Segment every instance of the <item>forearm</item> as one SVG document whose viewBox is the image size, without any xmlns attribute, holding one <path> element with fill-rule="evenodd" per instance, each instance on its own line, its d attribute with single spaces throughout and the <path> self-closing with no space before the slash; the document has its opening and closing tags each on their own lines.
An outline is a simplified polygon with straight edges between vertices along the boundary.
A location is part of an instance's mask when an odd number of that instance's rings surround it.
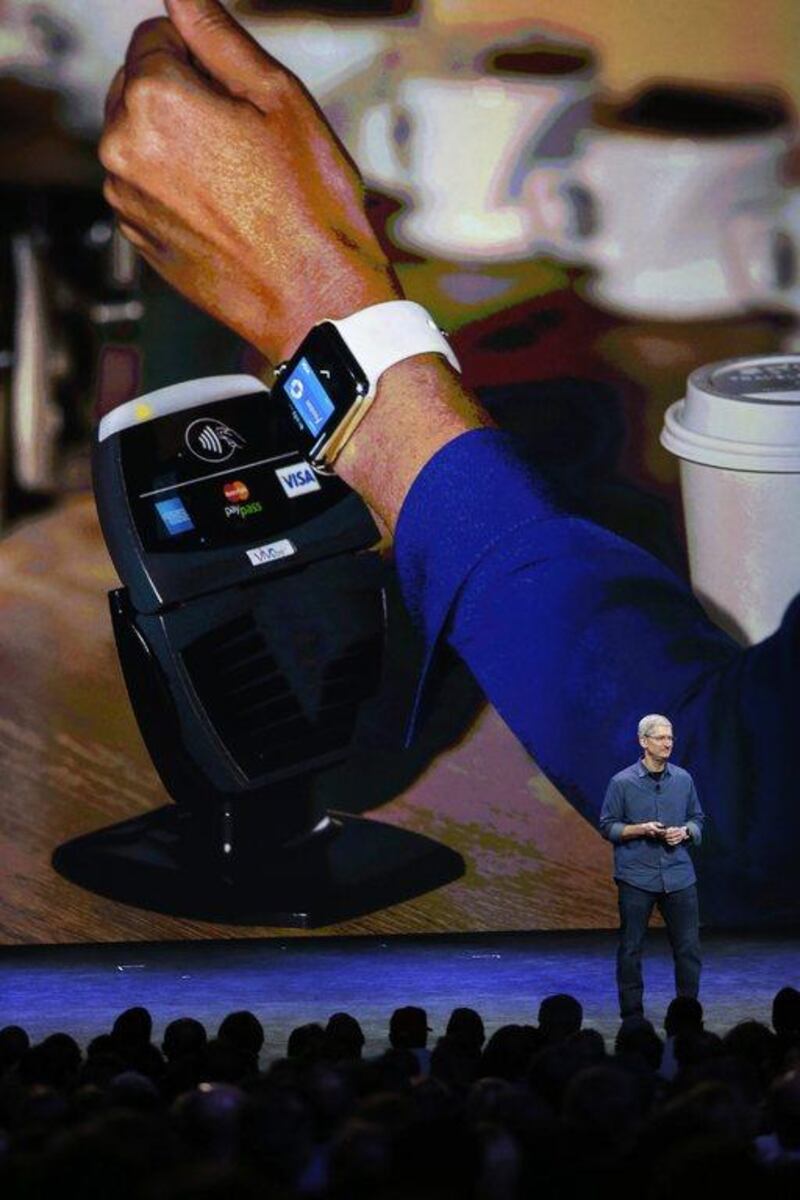
<svg viewBox="0 0 800 1200">
<path fill-rule="evenodd" d="M 619 835 L 621 841 L 627 841 L 648 836 L 647 826 L 641 824 L 631 824 L 627 825 L 623 825 Z"/>
<path fill-rule="evenodd" d="M 704 819 L 704 814 L 696 790 L 693 783 L 687 807 L 686 818 L 684 823 L 689 838 L 693 845 L 698 846 L 702 843 L 702 835 Z"/>
<path fill-rule="evenodd" d="M 444 360 L 435 355 L 423 355 L 396 365 L 383 375 L 370 410 L 335 462 L 335 471 L 359 493 L 392 531 L 409 488 L 420 471 L 439 449 L 464 432 L 492 424 L 487 415 L 476 403 Z"/>
<path fill-rule="evenodd" d="M 150 21 L 138 28 L 110 90 L 100 156 L 108 172 L 105 195 L 118 212 L 121 228 L 150 264 L 178 289 L 257 347 L 274 366 L 291 356 L 314 325 L 399 298 L 403 292 L 369 221 L 359 174 L 298 81 L 253 42 L 214 0 L 167 0 L 171 21 Z M 392 530 L 409 486 L 425 464 L 446 442 L 487 422 L 442 358 L 424 354 L 391 367 L 381 378 L 369 412 L 334 466 Z"/>
</svg>

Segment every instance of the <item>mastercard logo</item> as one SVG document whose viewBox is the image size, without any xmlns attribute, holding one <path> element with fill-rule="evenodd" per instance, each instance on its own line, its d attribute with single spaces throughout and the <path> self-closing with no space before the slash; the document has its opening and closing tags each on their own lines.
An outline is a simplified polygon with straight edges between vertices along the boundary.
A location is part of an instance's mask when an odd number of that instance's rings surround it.
<svg viewBox="0 0 800 1200">
<path fill-rule="evenodd" d="M 224 484 L 224 493 L 227 500 L 232 503 L 244 502 L 249 498 L 250 494 L 249 490 L 243 481 L 229 481 Z"/>
</svg>

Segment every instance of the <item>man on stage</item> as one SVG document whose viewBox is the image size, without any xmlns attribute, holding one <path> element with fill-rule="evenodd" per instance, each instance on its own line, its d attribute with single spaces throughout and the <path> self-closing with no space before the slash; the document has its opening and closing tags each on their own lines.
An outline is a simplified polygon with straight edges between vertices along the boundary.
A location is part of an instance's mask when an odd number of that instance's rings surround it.
<svg viewBox="0 0 800 1200">
<path fill-rule="evenodd" d="M 644 754 L 638 761 L 612 777 L 607 789 L 599 820 L 600 831 L 614 846 L 614 875 L 619 894 L 620 936 L 617 957 L 617 978 L 621 1018 L 643 1014 L 642 948 L 652 908 L 657 905 L 664 919 L 674 956 L 676 995 L 697 997 L 701 968 L 696 874 L 687 846 L 700 843 L 704 817 L 690 773 L 669 763 L 674 742 L 672 725 L 666 717 L 652 713 L 639 721 L 638 738 Z"/>
</svg>

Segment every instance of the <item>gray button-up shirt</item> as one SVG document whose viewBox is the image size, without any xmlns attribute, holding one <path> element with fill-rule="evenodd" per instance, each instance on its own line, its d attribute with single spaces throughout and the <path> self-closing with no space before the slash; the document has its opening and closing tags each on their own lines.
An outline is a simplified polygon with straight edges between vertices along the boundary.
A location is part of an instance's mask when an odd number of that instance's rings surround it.
<svg viewBox="0 0 800 1200">
<path fill-rule="evenodd" d="M 612 777 L 608 786 L 599 819 L 600 832 L 614 844 L 614 878 L 651 892 L 673 892 L 689 886 L 697 880 L 686 842 L 671 847 L 659 838 L 638 837 L 622 840 L 623 826 L 658 821 L 667 826 L 686 826 L 693 844 L 700 844 L 704 817 L 691 775 L 679 766 L 668 764 L 659 782 L 654 781 L 640 760 Z"/>
</svg>

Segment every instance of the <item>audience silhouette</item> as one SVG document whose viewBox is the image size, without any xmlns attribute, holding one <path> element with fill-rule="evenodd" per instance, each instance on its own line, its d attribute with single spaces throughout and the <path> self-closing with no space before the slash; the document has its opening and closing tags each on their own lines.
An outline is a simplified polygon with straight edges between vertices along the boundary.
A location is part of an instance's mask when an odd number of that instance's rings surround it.
<svg viewBox="0 0 800 1200">
<path fill-rule="evenodd" d="M 35 1044 L 18 1024 L 0 1029 L 0 1192 L 8 1200 L 26 1200 L 73 1191 L 88 1200 L 413 1200 L 520 1200 L 534 1194 L 542 1200 L 699 1198 L 722 1188 L 783 1200 L 800 1188 L 800 992 L 788 985 L 775 994 L 771 1026 L 745 1018 L 721 1035 L 705 1028 L 700 1002 L 676 999 L 665 1014 L 664 1037 L 643 1017 L 622 1022 L 611 1050 L 598 1030 L 583 1027 L 583 1008 L 576 998 L 562 993 L 542 999 L 536 1024 L 506 1024 L 486 1036 L 484 1020 L 473 1008 L 455 1008 L 431 1051 L 427 1011 L 417 1006 L 398 1007 L 390 1018 L 386 1050 L 365 1057 L 365 1035 L 356 1017 L 344 1011 L 294 1028 L 280 1057 L 255 1012 L 235 1011 L 224 1017 L 214 1037 L 191 1015 L 169 1022 L 157 1047 L 150 1012 L 138 1006 L 119 1014 L 108 1033 L 93 1038 L 84 1051 L 68 1032 L 56 1031 Z"/>
</svg>

